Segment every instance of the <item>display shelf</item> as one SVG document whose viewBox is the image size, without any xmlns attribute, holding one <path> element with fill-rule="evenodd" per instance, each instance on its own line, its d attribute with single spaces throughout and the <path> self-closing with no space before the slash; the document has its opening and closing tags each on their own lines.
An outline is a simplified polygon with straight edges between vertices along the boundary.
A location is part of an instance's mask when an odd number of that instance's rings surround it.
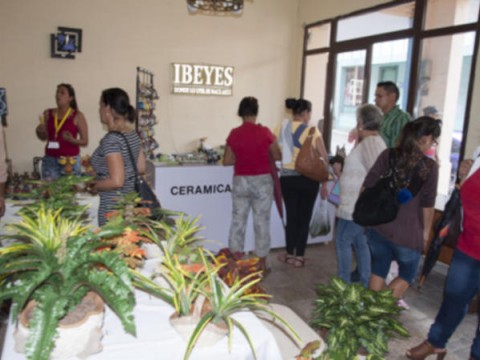
<svg viewBox="0 0 480 360">
<path fill-rule="evenodd" d="M 137 123 L 136 128 L 142 141 L 144 151 L 147 158 L 153 157 L 154 150 L 158 148 L 158 144 L 154 136 L 154 127 L 157 123 L 156 117 L 154 112 L 156 107 L 155 101 L 159 99 L 158 94 L 154 86 L 154 77 L 153 73 L 140 67 L 137 67 L 136 92 Z"/>
</svg>

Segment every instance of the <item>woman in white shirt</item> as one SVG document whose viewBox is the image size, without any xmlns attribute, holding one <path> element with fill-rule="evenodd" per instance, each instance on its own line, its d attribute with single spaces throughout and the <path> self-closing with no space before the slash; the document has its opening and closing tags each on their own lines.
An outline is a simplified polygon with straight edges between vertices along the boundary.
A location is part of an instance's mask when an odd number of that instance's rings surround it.
<svg viewBox="0 0 480 360">
<path fill-rule="evenodd" d="M 357 108 L 357 125 L 358 143 L 346 158 L 344 164 L 343 171 L 340 177 L 340 202 L 337 210 L 336 247 L 338 270 L 338 276 L 350 284 L 352 253 L 352 245 L 355 250 L 356 260 L 361 282 L 364 286 L 368 287 L 371 269 L 371 258 L 364 227 L 355 223 L 352 218 L 355 204 L 358 197 L 364 180 L 368 172 L 375 162 L 378 156 L 387 147 L 379 133 L 380 126 L 383 115 L 380 109 L 374 105 L 366 104 Z"/>
</svg>

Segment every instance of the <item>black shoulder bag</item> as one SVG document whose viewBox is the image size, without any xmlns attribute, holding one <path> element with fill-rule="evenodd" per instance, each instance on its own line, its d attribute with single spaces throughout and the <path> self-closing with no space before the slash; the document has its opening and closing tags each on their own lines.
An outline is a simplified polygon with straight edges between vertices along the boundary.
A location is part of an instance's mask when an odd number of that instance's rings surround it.
<svg viewBox="0 0 480 360">
<path fill-rule="evenodd" d="M 377 182 L 374 186 L 364 189 L 360 194 L 355 205 L 353 216 L 353 221 L 359 225 L 368 226 L 379 225 L 393 221 L 397 216 L 400 205 L 409 201 L 419 190 L 422 184 L 413 191 L 414 195 L 408 187 L 412 176 L 418 172 L 423 160 L 418 163 L 412 171 L 406 187 L 400 189 L 398 185 L 399 183 L 397 176 L 397 172 L 395 168 L 395 152 L 392 148 L 389 152 L 389 168 L 385 174 Z"/>
<path fill-rule="evenodd" d="M 150 209 L 152 217 L 155 218 L 155 210 L 161 208 L 160 202 L 154 192 L 149 185 L 145 180 L 139 173 L 127 138 L 123 133 L 119 132 L 124 139 L 128 150 L 131 163 L 133 168 L 135 172 L 135 190 L 139 195 L 142 200 L 139 207 L 145 207 Z"/>
</svg>

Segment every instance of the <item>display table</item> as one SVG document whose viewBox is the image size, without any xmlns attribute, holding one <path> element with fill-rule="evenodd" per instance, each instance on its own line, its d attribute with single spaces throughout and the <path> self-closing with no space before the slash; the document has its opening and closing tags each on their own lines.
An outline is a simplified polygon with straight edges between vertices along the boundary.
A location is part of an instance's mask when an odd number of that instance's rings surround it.
<svg viewBox="0 0 480 360">
<path fill-rule="evenodd" d="M 184 212 L 190 217 L 200 217 L 199 223 L 205 228 L 198 234 L 211 242 L 203 245 L 213 251 L 228 246 L 228 238 L 232 212 L 231 191 L 233 172 L 233 166 L 205 165 L 167 166 L 157 163 L 147 162 L 147 179 L 153 186 L 163 208 Z M 274 202 L 272 206 L 270 230 L 272 248 L 278 248 L 285 247 L 285 237 L 283 224 Z M 254 251 L 254 238 L 252 217 L 250 213 L 246 231 L 245 251 Z M 332 241 L 332 231 L 331 229 L 328 235 L 308 239 L 308 244 Z M 331 204 L 329 210 L 332 230 L 335 215 L 335 207 Z"/>
<path fill-rule="evenodd" d="M 126 333 L 116 315 L 107 307 L 103 328 L 104 336 L 102 342 L 103 350 L 99 353 L 89 356 L 88 360 L 130 360 L 134 359 L 149 360 L 167 359 L 172 360 L 182 360 L 187 345 L 171 326 L 168 319 L 173 312 L 173 308 L 167 304 L 142 292 L 138 291 L 136 295 L 137 303 L 134 312 L 137 333 L 136 337 Z M 239 330 L 235 328 L 232 335 L 232 342 L 231 353 L 229 349 L 227 336 L 211 347 L 195 347 L 190 357 L 191 360 L 209 360 L 213 359 L 238 360 L 253 360 L 254 356 L 246 340 Z M 252 312 L 245 312 L 234 315 L 235 319 L 242 323 L 248 331 L 255 347 L 258 359 L 282 359 L 282 355 L 272 334 L 258 318 Z M 1 358 L 11 360 L 25 360 L 25 355 L 14 351 L 15 342 L 13 334 L 15 325 L 10 322 L 7 329 Z"/>
</svg>

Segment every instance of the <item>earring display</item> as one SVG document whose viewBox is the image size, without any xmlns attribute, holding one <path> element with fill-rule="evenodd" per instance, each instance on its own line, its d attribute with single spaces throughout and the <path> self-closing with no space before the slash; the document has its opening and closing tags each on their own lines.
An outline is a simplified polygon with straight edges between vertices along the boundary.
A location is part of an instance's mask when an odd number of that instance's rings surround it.
<svg viewBox="0 0 480 360">
<path fill-rule="evenodd" d="M 160 147 L 154 137 L 154 127 L 157 123 L 156 117 L 154 113 L 155 107 L 155 101 L 159 99 L 158 93 L 154 87 L 153 73 L 143 68 L 137 67 L 137 78 L 136 97 L 137 119 L 136 129 L 142 141 L 143 147 L 146 157 L 150 159 L 154 157 L 154 150 Z"/>
</svg>

